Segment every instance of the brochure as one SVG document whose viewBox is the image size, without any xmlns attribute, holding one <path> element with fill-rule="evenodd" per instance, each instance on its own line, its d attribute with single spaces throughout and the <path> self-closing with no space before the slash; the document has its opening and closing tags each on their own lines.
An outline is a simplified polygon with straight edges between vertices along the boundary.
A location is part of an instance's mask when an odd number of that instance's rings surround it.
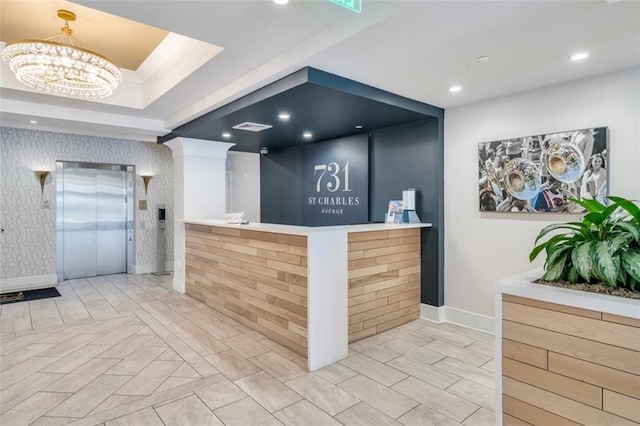
<svg viewBox="0 0 640 426">
<path fill-rule="evenodd" d="M 388 211 L 385 218 L 385 223 L 392 224 L 399 224 L 403 222 L 403 217 L 402 200 L 390 200 L 389 202 Z"/>
</svg>

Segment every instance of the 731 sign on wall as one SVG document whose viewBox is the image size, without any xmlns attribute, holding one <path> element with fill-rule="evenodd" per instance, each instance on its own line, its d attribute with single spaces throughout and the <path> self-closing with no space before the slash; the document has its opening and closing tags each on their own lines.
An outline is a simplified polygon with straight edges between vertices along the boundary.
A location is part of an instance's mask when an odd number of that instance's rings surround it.
<svg viewBox="0 0 640 426">
<path fill-rule="evenodd" d="M 354 223 L 364 223 L 368 221 L 368 135 L 361 135 L 308 145 L 305 154 L 303 177 L 303 188 L 305 205 L 303 209 L 303 220 L 308 226 L 340 225 Z"/>
<path fill-rule="evenodd" d="M 347 161 L 342 170 L 342 182 L 339 175 L 341 171 L 340 165 L 338 163 L 332 162 L 328 164 L 320 164 L 314 166 L 314 175 L 320 173 L 317 179 L 316 192 L 320 192 L 323 178 L 328 171 L 328 175 L 326 181 L 326 189 L 331 192 L 335 192 L 341 189 L 341 181 L 344 185 L 342 191 L 346 192 L 350 192 L 349 183 L 349 162 Z"/>
</svg>

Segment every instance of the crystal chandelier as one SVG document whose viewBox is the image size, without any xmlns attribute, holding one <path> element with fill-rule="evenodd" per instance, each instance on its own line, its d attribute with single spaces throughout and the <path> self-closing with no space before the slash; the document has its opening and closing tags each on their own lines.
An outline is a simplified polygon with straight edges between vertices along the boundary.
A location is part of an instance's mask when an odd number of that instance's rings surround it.
<svg viewBox="0 0 640 426">
<path fill-rule="evenodd" d="M 22 40 L 8 43 L 2 53 L 3 60 L 7 62 L 19 81 L 30 87 L 51 93 L 83 99 L 95 99 L 107 97 L 112 94 L 122 80 L 121 72 L 114 64 L 102 55 L 83 48 L 77 47 L 72 29 L 68 25 L 68 21 L 75 21 L 76 15 L 72 12 L 65 10 L 58 10 L 58 17 L 66 21 L 59 34 L 44 40 Z"/>
</svg>

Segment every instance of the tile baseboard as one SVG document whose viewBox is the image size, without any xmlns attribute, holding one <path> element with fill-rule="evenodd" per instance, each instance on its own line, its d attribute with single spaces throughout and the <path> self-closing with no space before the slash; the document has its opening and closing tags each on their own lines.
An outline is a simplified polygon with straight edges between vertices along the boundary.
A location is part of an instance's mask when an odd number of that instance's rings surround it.
<svg viewBox="0 0 640 426">
<path fill-rule="evenodd" d="M 157 268 L 156 264 L 152 264 L 137 264 L 133 266 L 134 271 L 133 273 L 137 275 L 138 274 L 147 274 L 151 273 L 156 272 Z M 170 261 L 166 263 L 166 271 L 168 272 L 173 271 L 173 263 L 174 262 Z"/>
<path fill-rule="evenodd" d="M 24 290 L 31 290 L 49 287 L 57 285 L 57 274 L 49 274 L 47 275 L 31 276 L 11 278 L 4 279 L 0 279 L 0 293 L 19 291 Z"/>
<path fill-rule="evenodd" d="M 441 323 L 445 321 L 445 317 L 444 306 L 438 307 L 433 306 L 421 303 L 420 306 L 420 318 L 423 319 L 438 323 Z"/>
<path fill-rule="evenodd" d="M 495 330 L 495 318 L 447 306 L 435 307 L 421 303 L 420 316 L 423 319 L 438 323 L 446 322 L 458 325 L 488 333 L 494 334 Z"/>
</svg>

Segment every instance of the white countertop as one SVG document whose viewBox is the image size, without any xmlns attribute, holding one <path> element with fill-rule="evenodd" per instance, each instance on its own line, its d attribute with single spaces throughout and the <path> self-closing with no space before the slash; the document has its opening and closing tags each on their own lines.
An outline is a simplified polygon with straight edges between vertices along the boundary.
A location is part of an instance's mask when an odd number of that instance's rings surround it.
<svg viewBox="0 0 640 426">
<path fill-rule="evenodd" d="M 312 227 L 289 225 L 262 223 L 234 224 L 229 224 L 223 220 L 215 220 L 200 219 L 196 220 L 185 220 L 184 223 L 245 229 L 267 232 L 282 233 L 296 235 L 307 235 L 317 233 L 332 231 L 361 232 L 415 228 L 432 227 L 431 223 L 393 224 L 394 225 L 381 223 L 333 226 L 324 226 Z"/>
<path fill-rule="evenodd" d="M 640 300 L 626 298 L 570 289 L 533 283 L 544 274 L 541 268 L 535 270 L 506 278 L 497 282 L 495 286 L 496 293 L 509 294 L 543 301 L 586 309 L 640 319 Z"/>
</svg>

